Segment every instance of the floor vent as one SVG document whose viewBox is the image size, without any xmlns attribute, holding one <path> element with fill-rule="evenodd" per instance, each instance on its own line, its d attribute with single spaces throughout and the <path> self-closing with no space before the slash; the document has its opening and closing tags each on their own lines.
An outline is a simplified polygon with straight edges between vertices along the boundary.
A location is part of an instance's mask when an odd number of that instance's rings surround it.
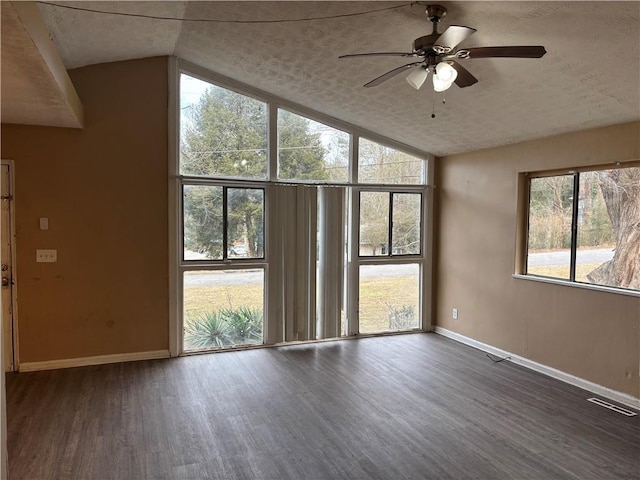
<svg viewBox="0 0 640 480">
<path fill-rule="evenodd" d="M 637 413 L 618 406 L 603 400 L 596 398 L 589 398 L 587 400 L 593 403 L 609 409 L 626 416 L 634 416 L 638 415 Z"/>
</svg>

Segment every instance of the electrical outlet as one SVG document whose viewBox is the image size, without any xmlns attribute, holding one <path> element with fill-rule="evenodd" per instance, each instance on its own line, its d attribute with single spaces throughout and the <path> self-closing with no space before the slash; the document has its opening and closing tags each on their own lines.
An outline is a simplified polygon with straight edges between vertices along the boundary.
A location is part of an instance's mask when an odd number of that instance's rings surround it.
<svg viewBox="0 0 640 480">
<path fill-rule="evenodd" d="M 36 252 L 36 263 L 52 263 L 57 262 L 57 250 L 45 249 L 37 249 Z"/>
<path fill-rule="evenodd" d="M 458 310 L 457 308 L 453 308 L 452 311 L 452 318 L 454 319 L 458 319 Z"/>
</svg>

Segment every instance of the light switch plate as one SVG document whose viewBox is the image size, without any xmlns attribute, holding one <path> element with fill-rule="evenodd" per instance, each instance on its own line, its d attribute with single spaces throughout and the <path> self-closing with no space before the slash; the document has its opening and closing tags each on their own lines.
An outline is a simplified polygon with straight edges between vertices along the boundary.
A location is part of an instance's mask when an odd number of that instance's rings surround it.
<svg viewBox="0 0 640 480">
<path fill-rule="evenodd" d="M 57 262 L 57 250 L 53 249 L 37 249 L 36 252 L 36 263 L 50 263 Z"/>
</svg>

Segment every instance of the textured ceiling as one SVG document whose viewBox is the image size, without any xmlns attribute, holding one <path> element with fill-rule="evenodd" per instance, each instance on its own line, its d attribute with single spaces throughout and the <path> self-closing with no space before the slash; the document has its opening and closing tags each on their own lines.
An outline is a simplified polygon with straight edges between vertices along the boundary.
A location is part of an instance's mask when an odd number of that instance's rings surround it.
<svg viewBox="0 0 640 480">
<path fill-rule="evenodd" d="M 7 123 L 30 124 L 63 127 L 82 127 L 82 108 L 60 59 L 55 54 L 55 50 L 47 36 L 47 31 L 35 6 L 23 3 L 17 5 L 19 13 L 10 2 L 2 2 L 1 27 L 2 36 L 1 55 L 2 72 L 1 81 L 1 111 L 2 121 Z M 42 47 L 46 41 L 51 49 L 41 51 L 38 46 Z M 32 21 L 35 14 L 39 23 Z"/>
<path fill-rule="evenodd" d="M 446 93 L 446 106 L 437 98 L 435 119 L 430 118 L 435 98 L 429 82 L 419 92 L 409 87 L 402 74 L 375 88 L 362 88 L 364 83 L 391 69 L 408 62 L 405 58 L 374 57 L 338 60 L 340 54 L 373 51 L 410 51 L 413 39 L 431 32 L 423 6 L 392 2 L 69 2 L 65 5 L 118 12 L 201 19 L 260 20 L 304 18 L 361 12 L 395 5 L 399 8 L 359 16 L 289 23 L 255 24 L 179 22 L 91 13 L 38 4 L 66 67 L 70 69 L 90 64 L 159 55 L 175 55 L 219 73 L 313 109 L 437 155 L 450 154 L 640 119 L 640 2 L 440 2 L 449 12 L 439 31 L 452 24 L 466 25 L 479 30 L 461 46 L 524 45 L 545 45 L 548 54 L 541 59 L 469 59 L 464 64 L 480 81 L 464 90 L 454 86 Z"/>
</svg>

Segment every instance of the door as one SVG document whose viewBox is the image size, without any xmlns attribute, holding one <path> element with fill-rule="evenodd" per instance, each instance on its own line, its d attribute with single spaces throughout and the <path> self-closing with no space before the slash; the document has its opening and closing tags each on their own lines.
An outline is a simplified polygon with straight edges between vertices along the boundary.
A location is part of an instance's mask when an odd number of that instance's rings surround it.
<svg viewBox="0 0 640 480">
<path fill-rule="evenodd" d="M 13 203 L 11 174 L 12 176 L 12 164 L 3 162 L 1 166 L 1 184 L 0 189 L 1 197 L 1 227 L 0 238 L 1 246 L 0 251 L 2 308 L 4 370 L 9 371 L 15 371 L 14 352 L 14 298 L 15 288 L 13 270 L 14 235 L 12 226 L 13 220 Z"/>
</svg>

